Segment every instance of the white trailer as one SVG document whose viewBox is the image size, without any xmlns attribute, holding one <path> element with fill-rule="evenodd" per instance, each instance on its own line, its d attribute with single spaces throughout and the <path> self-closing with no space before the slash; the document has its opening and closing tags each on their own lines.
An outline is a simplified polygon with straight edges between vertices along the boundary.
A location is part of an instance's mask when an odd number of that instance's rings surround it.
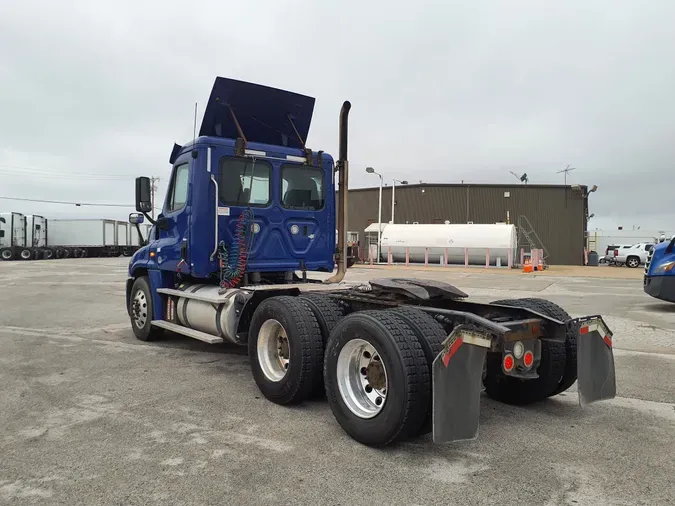
<svg viewBox="0 0 675 506">
<path fill-rule="evenodd" d="M 126 248 L 129 244 L 129 222 L 116 221 L 117 245 L 121 248 Z"/>
<path fill-rule="evenodd" d="M 24 259 L 26 260 L 32 258 L 32 252 L 27 244 L 26 227 L 26 218 L 23 214 L 14 212 L 8 213 L 0 213 L 0 258 L 3 260 Z"/>
<path fill-rule="evenodd" d="M 56 258 L 80 257 L 119 256 L 121 251 L 118 242 L 118 224 L 115 220 L 99 219 L 56 219 L 49 221 L 49 248 L 53 251 Z M 124 237 L 123 243 L 127 242 L 126 231 L 123 231 Z"/>
</svg>

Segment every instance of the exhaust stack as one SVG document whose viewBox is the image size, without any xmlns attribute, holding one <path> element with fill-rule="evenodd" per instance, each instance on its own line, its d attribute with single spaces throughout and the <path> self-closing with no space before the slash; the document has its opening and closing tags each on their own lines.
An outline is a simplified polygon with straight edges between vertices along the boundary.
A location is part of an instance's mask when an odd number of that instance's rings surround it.
<svg viewBox="0 0 675 506">
<path fill-rule="evenodd" d="M 338 265 L 337 273 L 333 276 L 325 281 L 325 283 L 337 283 L 341 282 L 345 275 L 347 262 L 347 244 L 346 240 L 347 232 L 347 212 L 348 204 L 347 200 L 348 174 L 348 117 L 351 106 L 350 101 L 345 101 L 340 111 L 339 124 L 339 158 L 336 164 L 339 173 L 338 188 L 338 204 L 339 213 L 337 217 L 338 243 L 337 265 Z"/>
</svg>

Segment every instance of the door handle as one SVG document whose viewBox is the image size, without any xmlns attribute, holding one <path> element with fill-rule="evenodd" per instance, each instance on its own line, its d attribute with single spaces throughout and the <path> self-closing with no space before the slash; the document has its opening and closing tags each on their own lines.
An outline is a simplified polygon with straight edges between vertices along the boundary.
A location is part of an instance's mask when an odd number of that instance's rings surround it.
<svg viewBox="0 0 675 506">
<path fill-rule="evenodd" d="M 183 239 L 180 250 L 181 260 L 185 261 L 187 257 L 187 239 Z"/>
</svg>

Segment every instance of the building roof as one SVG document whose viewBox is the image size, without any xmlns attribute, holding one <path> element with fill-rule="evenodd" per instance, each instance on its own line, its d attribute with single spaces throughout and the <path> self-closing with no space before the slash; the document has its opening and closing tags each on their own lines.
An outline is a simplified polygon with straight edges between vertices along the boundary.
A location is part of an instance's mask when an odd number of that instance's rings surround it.
<svg viewBox="0 0 675 506">
<path fill-rule="evenodd" d="M 416 183 L 412 184 L 397 184 L 396 189 L 407 188 L 459 188 L 474 187 L 497 188 L 539 188 L 558 189 L 571 188 L 576 185 L 538 184 L 518 184 L 506 183 L 502 184 L 490 183 Z M 368 186 L 370 187 L 349 188 L 349 192 L 379 190 L 379 186 Z M 577 185 L 583 188 L 588 187 L 585 185 Z M 391 188 L 391 185 L 387 186 L 383 186 L 383 188 Z"/>
</svg>

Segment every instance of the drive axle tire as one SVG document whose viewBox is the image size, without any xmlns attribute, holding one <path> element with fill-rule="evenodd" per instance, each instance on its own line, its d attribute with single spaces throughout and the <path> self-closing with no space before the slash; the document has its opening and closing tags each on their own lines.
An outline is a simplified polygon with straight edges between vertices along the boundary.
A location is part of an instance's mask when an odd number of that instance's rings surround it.
<svg viewBox="0 0 675 506">
<path fill-rule="evenodd" d="M 302 294 L 300 298 L 308 304 L 312 311 L 319 325 L 323 346 L 325 347 L 331 332 L 342 318 L 345 316 L 345 310 L 339 302 L 326 294 Z M 322 373 L 318 379 L 317 379 L 312 393 L 312 397 L 320 397 L 324 395 L 325 391 Z M 323 352 L 321 358 L 320 370 L 323 372 Z"/>
<path fill-rule="evenodd" d="M 47 260 L 54 258 L 55 258 L 56 254 L 55 250 L 52 248 L 46 248 L 43 253 L 43 258 Z"/>
<path fill-rule="evenodd" d="M 442 325 L 429 314 L 410 306 L 400 306 L 393 309 L 386 310 L 386 312 L 398 316 L 406 322 L 410 328 L 416 335 L 424 353 L 427 365 L 430 382 L 432 382 L 432 372 L 434 360 L 443 349 L 443 343 L 448 336 Z M 432 405 L 433 397 L 433 390 L 430 396 L 427 412 L 424 423 L 419 434 L 426 434 L 432 432 L 432 419 L 433 409 Z"/>
<path fill-rule="evenodd" d="M 152 326 L 151 322 L 154 314 L 152 296 L 147 276 L 143 276 L 136 279 L 131 289 L 130 306 L 128 309 L 131 321 L 132 328 L 136 337 L 142 341 L 153 341 L 162 336 L 162 329 Z"/>
<path fill-rule="evenodd" d="M 324 364 L 324 378 L 328 402 L 337 421 L 346 433 L 360 443 L 371 446 L 383 446 L 418 434 L 426 418 L 431 390 L 428 368 L 422 347 L 414 333 L 402 318 L 383 311 L 376 310 L 352 313 L 341 320 L 331 334 L 327 346 Z"/>
<path fill-rule="evenodd" d="M 505 375 L 502 370 L 501 355 L 496 353 L 488 353 L 487 360 L 487 367 L 484 383 L 487 395 L 494 399 L 508 404 L 525 405 L 541 401 L 551 396 L 561 392 L 560 387 L 570 381 L 573 376 L 570 386 L 576 379 L 576 340 L 574 340 L 574 358 L 568 366 L 567 351 L 568 343 L 554 342 L 541 339 L 541 360 L 537 371 L 539 378 L 527 380 Z M 570 317 L 559 306 L 547 300 L 535 298 L 525 298 L 494 301 L 493 304 L 526 308 L 563 321 Z"/>
<path fill-rule="evenodd" d="M 250 326 L 248 345 L 249 359 L 253 377 L 259 389 L 268 400 L 281 405 L 294 404 L 306 400 L 315 390 L 315 385 L 321 381 L 323 356 L 324 349 L 319 324 L 309 304 L 300 297 L 286 296 L 277 296 L 264 300 L 254 312 Z"/>
</svg>

